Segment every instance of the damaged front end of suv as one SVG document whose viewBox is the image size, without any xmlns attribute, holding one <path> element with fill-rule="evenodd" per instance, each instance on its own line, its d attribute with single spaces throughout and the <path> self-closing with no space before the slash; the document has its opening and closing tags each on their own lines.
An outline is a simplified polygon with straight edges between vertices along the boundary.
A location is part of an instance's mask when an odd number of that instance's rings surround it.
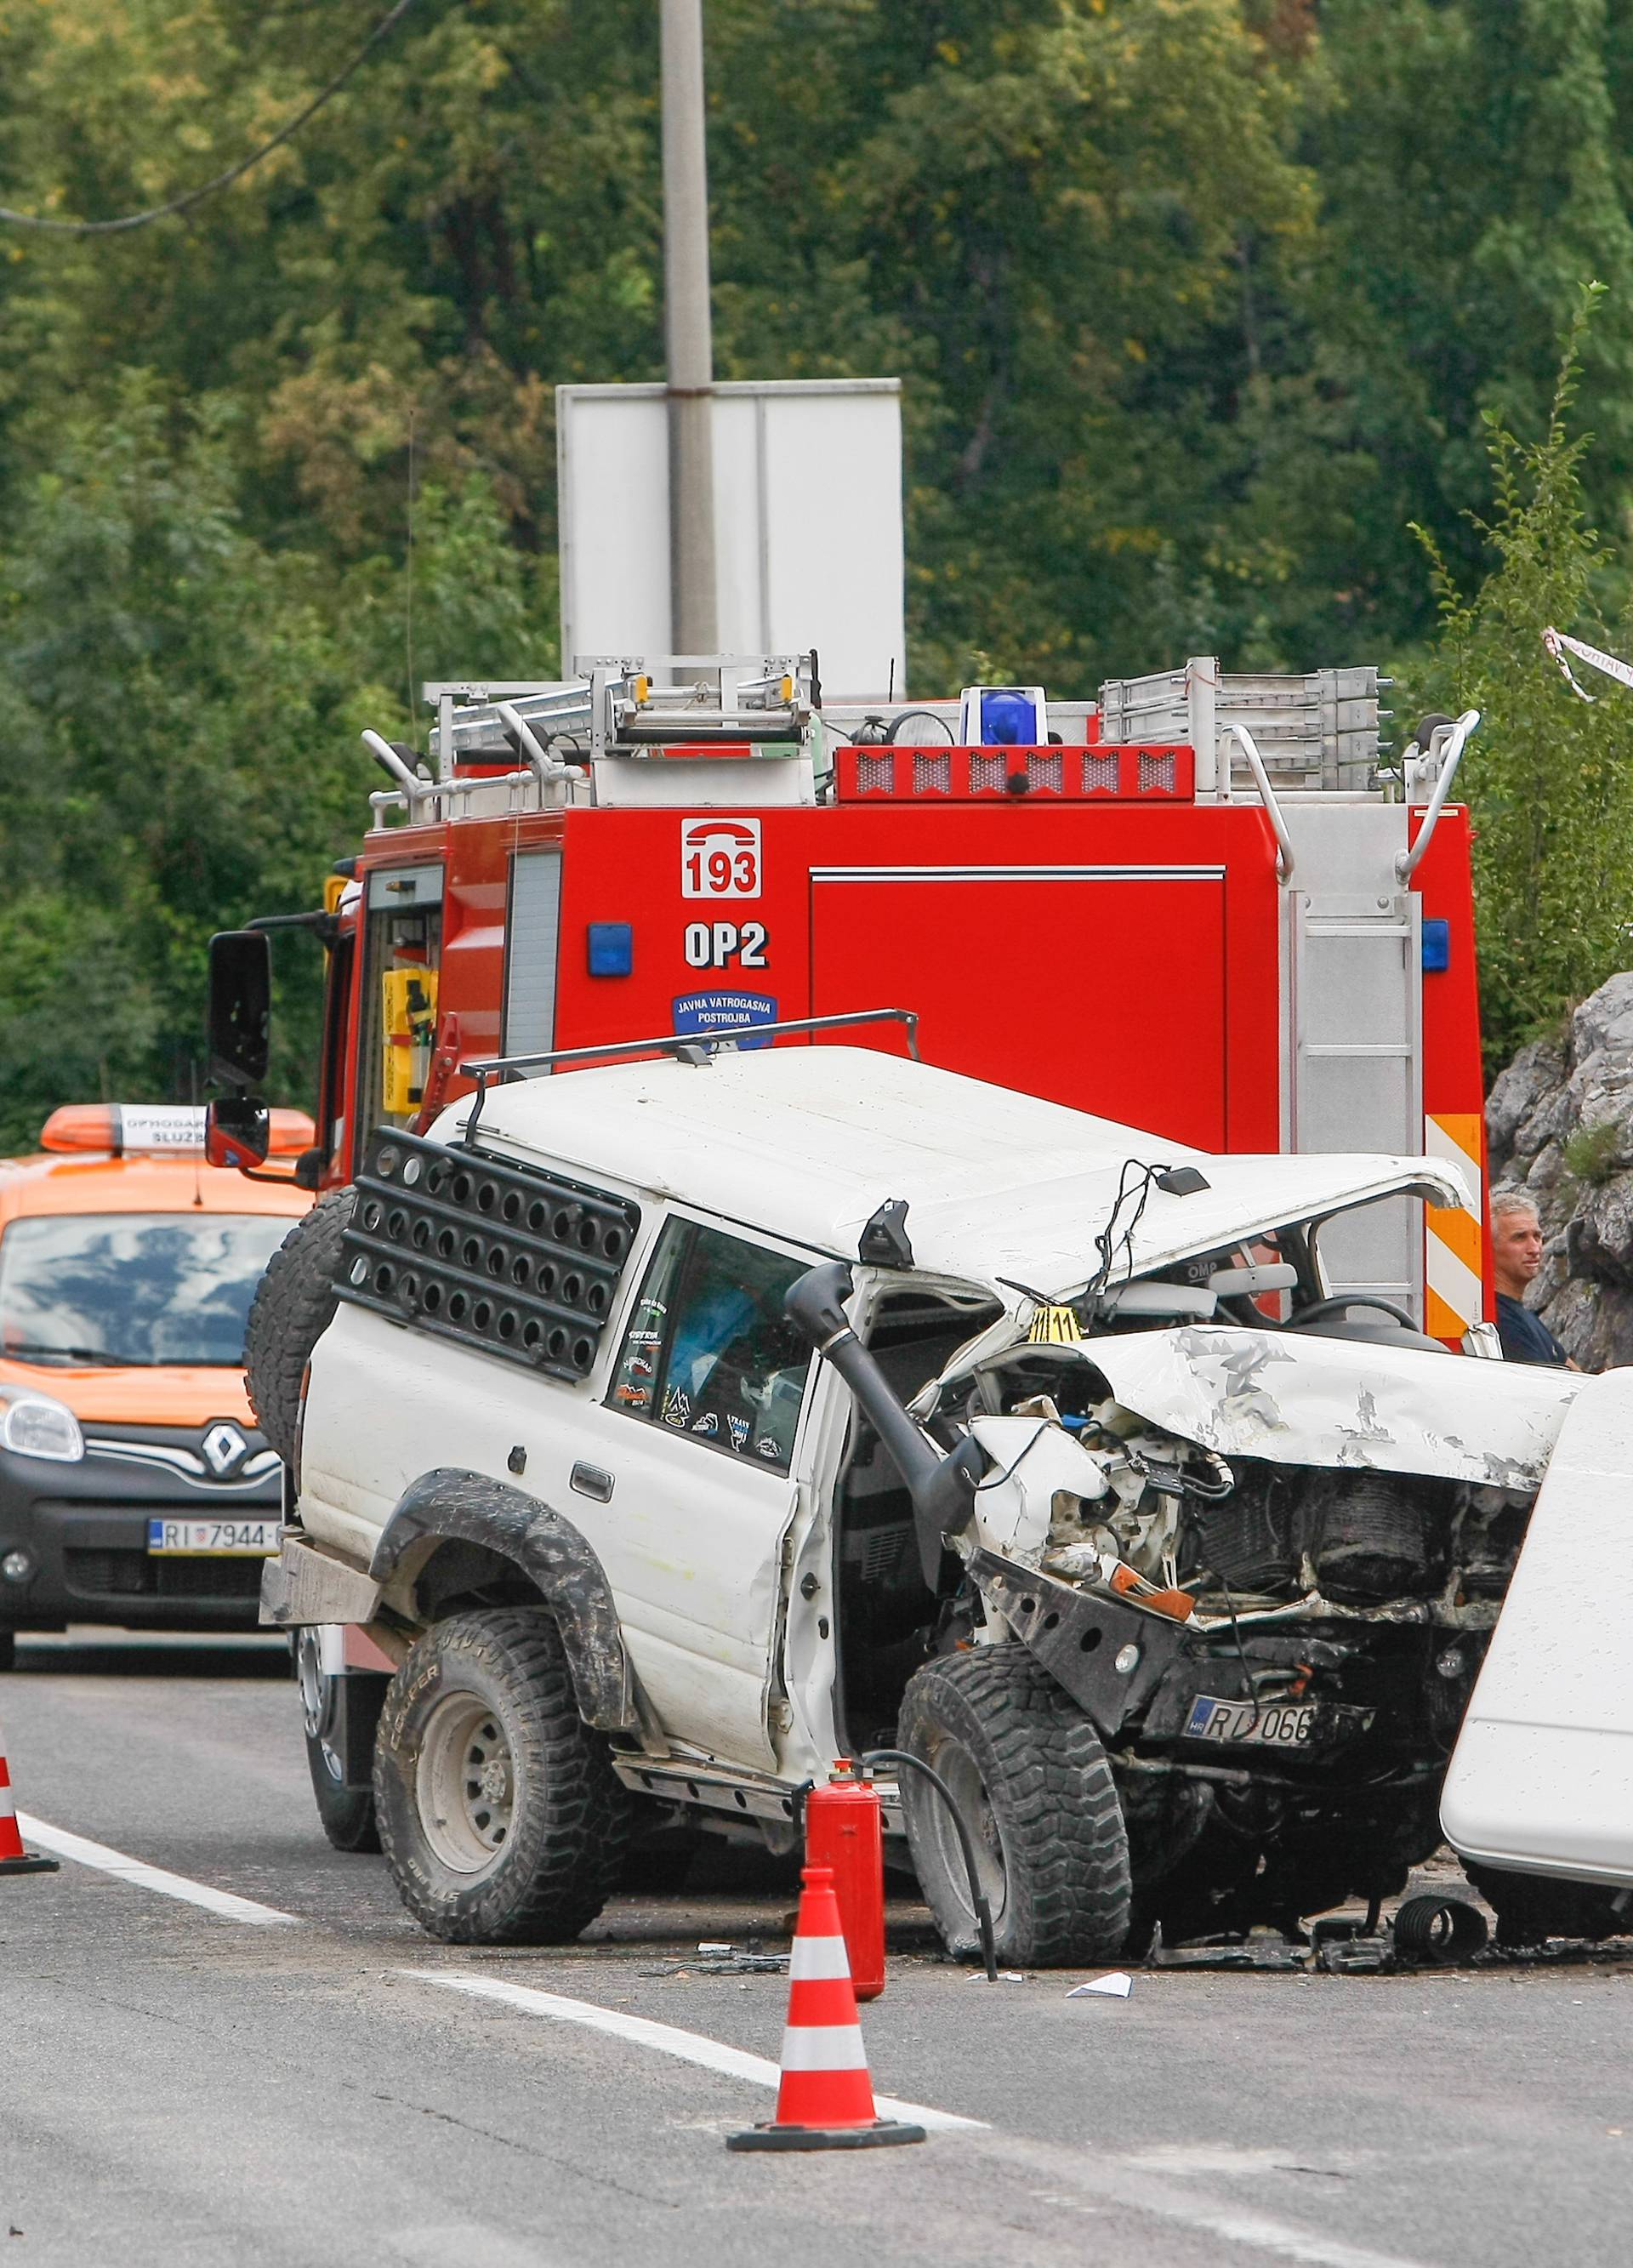
<svg viewBox="0 0 1633 2268">
<path fill-rule="evenodd" d="M 1386 1299 L 1326 1291 L 1316 1251 L 1322 1226 L 1346 1208 L 1328 1187 L 1319 1214 L 1276 1219 L 1256 1189 L 1224 1234 L 1217 1188 L 1200 1243 L 1176 1231 L 1116 1241 L 1103 1232 L 1099 1276 L 1057 1291 L 1008 1280 L 990 1258 L 956 1269 L 953 1237 L 930 1237 L 941 1284 L 984 1280 L 1002 1310 L 908 1398 L 871 1351 L 869 1319 L 890 1296 L 884 1270 L 816 1268 L 790 1292 L 789 1310 L 841 1374 L 909 1493 L 923 1574 L 938 1616 L 902 1700 L 897 1738 L 944 1778 L 974 1820 L 1005 1956 L 1041 1965 L 1143 1949 L 1159 1923 L 1168 1940 L 1297 1923 L 1351 1897 L 1382 1900 L 1437 1846 L 1439 1786 L 1559 1426 L 1579 1380 L 1453 1355 Z M 931 1793 L 904 1782 L 901 1796 L 921 1883 L 951 1944 L 972 1941 L 975 1918 L 955 1849 Z M 1460 1194 L 1426 1161 L 1329 1160 L 1372 1171 L 1352 1202 L 1409 1192 L 1445 1205 Z"/>
</svg>

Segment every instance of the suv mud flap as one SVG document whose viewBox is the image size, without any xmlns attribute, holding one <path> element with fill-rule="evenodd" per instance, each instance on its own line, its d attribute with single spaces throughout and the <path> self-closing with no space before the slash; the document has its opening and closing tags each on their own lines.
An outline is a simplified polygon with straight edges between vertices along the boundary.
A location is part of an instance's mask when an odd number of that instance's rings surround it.
<svg viewBox="0 0 1633 2268">
<path fill-rule="evenodd" d="M 1184 1628 L 1169 1618 L 1140 1609 L 1111 1594 L 1085 1592 L 983 1549 L 977 1550 L 967 1565 L 972 1580 L 1004 1616 L 1016 1635 L 1066 1692 L 1082 1707 L 1103 1738 L 1114 1738 L 1129 1716 L 1144 1705 L 1186 1643 Z M 1124 1669 L 1116 1666 L 1131 1646 L 1136 1656 Z"/>
<path fill-rule="evenodd" d="M 639 1729 L 634 1680 L 609 1583 L 595 1551 L 570 1521 L 539 1500 L 478 1472 L 437 1468 L 409 1484 L 380 1534 L 368 1572 L 376 1583 L 386 1585 L 417 1546 L 456 1540 L 480 1544 L 512 1561 L 533 1583 L 555 1614 L 582 1717 L 593 1727 L 608 1732 Z"/>
</svg>

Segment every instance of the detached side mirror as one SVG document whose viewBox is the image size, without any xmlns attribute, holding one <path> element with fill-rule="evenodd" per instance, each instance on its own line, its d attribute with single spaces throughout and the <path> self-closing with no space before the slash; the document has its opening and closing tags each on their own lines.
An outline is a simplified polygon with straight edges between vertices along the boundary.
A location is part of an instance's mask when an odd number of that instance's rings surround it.
<svg viewBox="0 0 1633 2268">
<path fill-rule="evenodd" d="M 258 1166 L 267 1159 L 269 1145 L 270 1115 L 268 1104 L 247 1096 L 232 1096 L 212 1101 L 206 1106 L 204 1145 L 206 1159 L 210 1167 L 245 1169 Z"/>
<path fill-rule="evenodd" d="M 270 997 L 270 951 L 268 935 L 256 930 L 217 933 L 210 941 L 209 1044 L 210 1080 L 237 1088 L 254 1086 L 265 1079 L 268 1071 Z"/>
</svg>

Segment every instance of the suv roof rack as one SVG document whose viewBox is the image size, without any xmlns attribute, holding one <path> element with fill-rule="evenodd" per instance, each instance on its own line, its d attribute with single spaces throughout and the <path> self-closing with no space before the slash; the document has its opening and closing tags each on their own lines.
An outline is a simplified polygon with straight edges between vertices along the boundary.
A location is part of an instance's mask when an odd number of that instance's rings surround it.
<svg viewBox="0 0 1633 2268">
<path fill-rule="evenodd" d="M 473 1146 L 489 1085 L 530 1071 L 546 1070 L 563 1063 L 584 1063 L 648 1055 L 677 1057 L 680 1060 L 704 1064 L 719 1051 L 737 1051 L 746 1040 L 757 1044 L 777 1036 L 893 1022 L 905 1027 L 909 1057 L 921 1061 L 917 1041 L 918 1013 L 901 1008 L 882 1008 L 819 1017 L 725 1027 L 715 1033 L 678 1034 L 533 1054 L 467 1060 L 459 1065 L 460 1074 L 475 1080 L 476 1093 L 460 1136 L 464 1145 Z"/>
</svg>

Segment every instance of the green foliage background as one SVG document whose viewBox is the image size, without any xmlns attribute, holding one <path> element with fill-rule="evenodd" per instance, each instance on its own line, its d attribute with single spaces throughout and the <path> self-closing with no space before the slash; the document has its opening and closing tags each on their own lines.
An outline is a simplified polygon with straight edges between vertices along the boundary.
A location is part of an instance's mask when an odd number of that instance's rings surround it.
<svg viewBox="0 0 1633 2268">
<path fill-rule="evenodd" d="M 1611 638 L 1623 612 L 1633 409 L 1633 12 L 1593 0 L 707 0 L 717 368 L 722 377 L 899 373 L 906 382 L 911 678 L 923 690 L 992 669 L 1070 694 L 1204 650 L 1238 668 L 1394 660 L 1416 697 L 1488 711 L 1467 777 L 1481 808 L 1483 941 L 1493 1042 L 1520 1036 L 1625 956 L 1629 696 L 1579 705 L 1537 658 L 1542 619 Z M 357 731 L 408 733 L 411 676 L 555 669 L 553 387 L 661 375 L 660 190 L 654 0 L 421 0 L 396 33 L 298 140 L 185 220 L 88 241 L 0 230 L 0 1148 L 31 1141 L 46 1108 L 70 1094 L 188 1094 L 199 1057 L 204 939 L 220 924 L 308 903 L 327 860 L 356 843 L 372 779 Z M 279 126 L 363 40 L 384 0 L 9 0 L 0 13 L 0 202 L 77 217 L 121 213 L 202 180 Z M 315 973 L 288 946 L 282 1083 L 298 1093 L 312 1051 Z M 1556 401 L 1559 339 L 1582 279 L 1613 287 L 1581 338 L 1575 401 Z M 412 654 L 404 634 L 409 487 L 415 522 Z"/>
</svg>

